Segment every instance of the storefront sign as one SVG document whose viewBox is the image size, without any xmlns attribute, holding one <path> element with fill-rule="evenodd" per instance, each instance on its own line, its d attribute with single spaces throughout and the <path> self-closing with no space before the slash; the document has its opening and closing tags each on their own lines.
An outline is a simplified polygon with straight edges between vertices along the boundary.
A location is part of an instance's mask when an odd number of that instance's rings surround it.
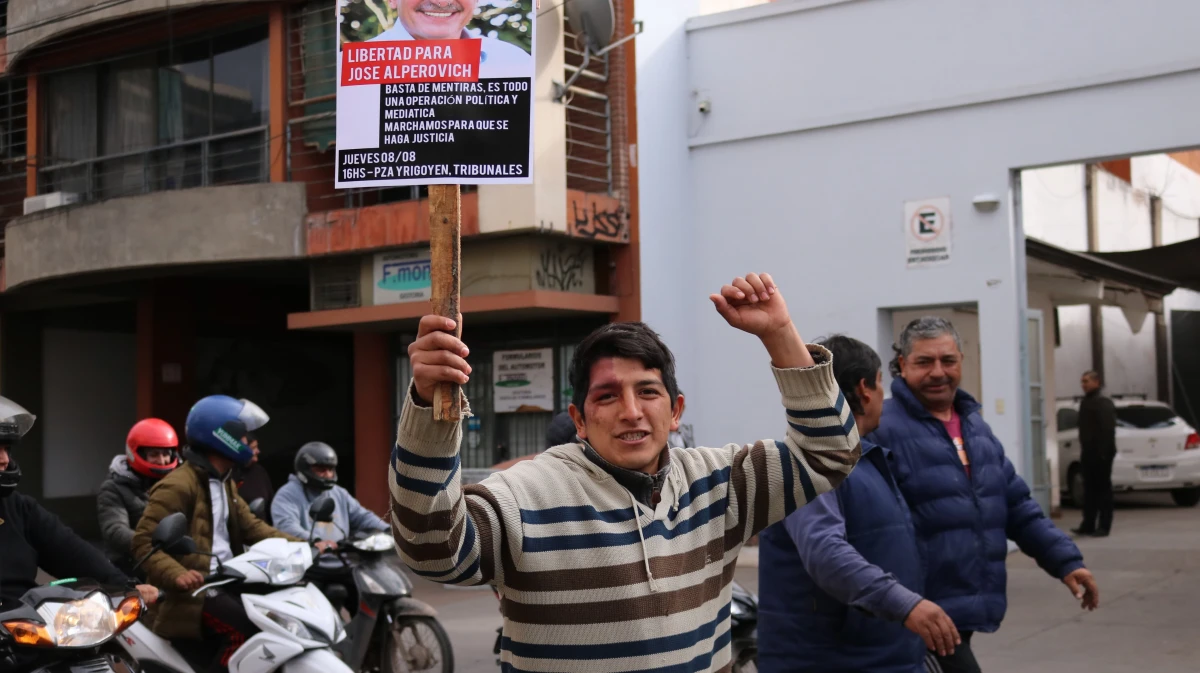
<svg viewBox="0 0 1200 673">
<path fill-rule="evenodd" d="M 374 259 L 374 305 L 430 300 L 431 292 L 431 258 L 429 249 L 409 249 L 375 254 Z"/>
<path fill-rule="evenodd" d="M 368 3 L 340 0 L 335 3 L 338 49 L 336 107 L 337 156 L 335 184 L 337 188 L 434 184 L 528 184 L 532 182 L 532 93 L 535 65 L 533 0 L 519 0 L 509 3 L 462 2 L 446 8 L 447 17 L 432 19 L 417 12 L 403 11 L 412 1 Z"/>
<path fill-rule="evenodd" d="M 553 348 L 499 351 L 493 354 L 493 410 L 499 413 L 553 411 L 554 378 Z"/>
<path fill-rule="evenodd" d="M 906 238 L 906 252 L 907 268 L 911 269 L 948 264 L 951 258 L 952 226 L 950 210 L 950 200 L 946 196 L 918 201 L 905 202 L 904 211 Z"/>
</svg>

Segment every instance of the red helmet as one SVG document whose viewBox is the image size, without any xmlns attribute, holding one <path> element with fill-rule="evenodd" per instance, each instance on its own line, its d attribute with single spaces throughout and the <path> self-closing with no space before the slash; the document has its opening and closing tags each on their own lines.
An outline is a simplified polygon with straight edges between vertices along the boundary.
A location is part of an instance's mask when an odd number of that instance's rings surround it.
<svg viewBox="0 0 1200 673">
<path fill-rule="evenodd" d="M 132 428 L 127 436 L 126 453 L 128 464 L 137 473 L 148 478 L 159 479 L 174 470 L 179 465 L 178 447 L 179 443 L 175 430 L 165 421 L 155 418 L 138 421 Z M 143 454 L 141 450 L 150 448 L 170 449 L 172 453 L 169 464 L 159 465 L 150 463 Z"/>
</svg>

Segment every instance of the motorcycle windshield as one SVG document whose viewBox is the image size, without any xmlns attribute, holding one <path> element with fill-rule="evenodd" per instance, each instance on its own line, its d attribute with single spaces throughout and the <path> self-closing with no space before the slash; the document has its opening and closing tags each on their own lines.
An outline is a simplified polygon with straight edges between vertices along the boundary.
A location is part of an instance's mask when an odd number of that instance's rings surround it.
<svg viewBox="0 0 1200 673">
<path fill-rule="evenodd" d="M 0 423 L 11 423 L 16 425 L 17 434 L 23 437 L 34 424 L 37 417 L 15 402 L 5 397 L 0 396 Z"/>
<path fill-rule="evenodd" d="M 412 586 L 401 568 L 398 559 L 394 561 L 389 557 L 381 557 L 358 568 L 355 574 L 357 588 L 362 595 L 399 596 L 410 594 Z"/>
</svg>

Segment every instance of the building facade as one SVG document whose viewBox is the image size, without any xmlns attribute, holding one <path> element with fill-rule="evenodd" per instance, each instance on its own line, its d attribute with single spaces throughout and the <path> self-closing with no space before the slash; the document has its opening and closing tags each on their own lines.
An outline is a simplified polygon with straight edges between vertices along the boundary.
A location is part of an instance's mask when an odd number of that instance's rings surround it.
<svg viewBox="0 0 1200 673">
<path fill-rule="evenodd" d="M 697 441 L 708 444 L 779 434 L 778 396 L 763 354 L 704 305 L 706 296 L 738 273 L 769 270 L 776 278 L 804 337 L 843 332 L 872 343 L 886 361 L 903 318 L 931 311 L 949 316 L 968 334 L 964 386 L 980 399 L 984 415 L 1012 460 L 1048 507 L 1050 495 L 1046 440 L 1044 330 L 1050 316 L 1030 305 L 1030 261 L 1047 257 L 1076 277 L 1096 274 L 1102 266 L 1120 277 L 1120 286 L 1142 297 L 1144 309 L 1157 314 L 1177 282 L 1114 270 L 1082 249 L 1067 256 L 1028 244 L 1022 220 L 1022 170 L 1054 165 L 1094 163 L 1136 155 L 1172 152 L 1200 145 L 1192 110 L 1200 101 L 1200 64 L 1183 27 L 1200 18 L 1194 3 L 1166 0 L 1097 12 L 1085 1 L 1042 3 L 1024 0 L 986 7 L 941 0 L 789 0 L 702 16 L 693 2 L 660 7 L 643 43 L 639 103 L 643 116 L 642 212 L 650 235 L 644 241 L 643 291 L 647 317 L 680 351 L 680 370 Z M 912 239 L 929 233 L 912 216 L 935 204 L 944 210 L 946 248 L 937 260 L 922 260 Z M 1145 36 L 1137 50 L 1106 50 L 1104 35 Z M 1091 302 L 1118 307 L 1123 300 L 1104 292 Z"/>
<path fill-rule="evenodd" d="M 341 481 L 375 511 L 387 510 L 385 467 L 408 374 L 406 349 L 428 304 L 428 202 L 424 188 L 334 190 L 334 55 L 340 21 L 351 19 L 330 0 L 289 1 L 133 0 L 99 3 L 15 0 L 6 5 L 5 67 L 0 91 L 4 144 L 0 149 L 0 210 L 5 226 L 0 322 L 0 391 L 36 412 L 39 422 L 21 449 L 27 489 L 83 531 L 95 530 L 92 497 L 133 421 L 162 416 L 179 430 L 194 399 L 215 392 L 253 399 L 273 417 L 261 435 L 264 463 L 278 483 L 290 469 L 293 451 L 306 441 L 325 440 L 341 453 Z M 474 413 L 464 443 L 464 467 L 481 467 L 542 448 L 545 424 L 570 393 L 564 372 L 575 342 L 607 320 L 640 318 L 634 42 L 587 62 L 560 5 L 527 8 L 498 19 L 537 25 L 533 185 L 463 188 L 463 323 L 476 374 L 468 388 Z M 550 410 L 510 412 L 493 399 L 493 361 L 512 350 L 538 353 L 553 371 Z M 615 1 L 618 35 L 632 31 L 633 1 Z M 479 3 L 490 20 L 508 5 Z M 554 87 L 583 69 L 564 97 Z"/>
</svg>

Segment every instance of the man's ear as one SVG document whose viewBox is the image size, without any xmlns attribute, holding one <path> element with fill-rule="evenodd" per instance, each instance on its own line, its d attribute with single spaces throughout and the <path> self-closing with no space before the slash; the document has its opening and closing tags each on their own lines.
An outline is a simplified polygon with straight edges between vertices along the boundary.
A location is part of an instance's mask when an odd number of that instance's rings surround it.
<svg viewBox="0 0 1200 673">
<path fill-rule="evenodd" d="M 573 403 L 568 406 L 568 412 L 576 427 L 576 433 L 580 439 L 588 440 L 584 416 L 581 410 Z"/>
<path fill-rule="evenodd" d="M 866 379 L 862 379 L 855 385 L 855 391 L 860 403 L 864 409 L 869 405 L 873 395 L 882 393 L 880 392 L 882 391 L 869 387 Z"/>
<path fill-rule="evenodd" d="M 673 408 L 671 431 L 677 431 L 680 425 L 681 419 L 685 406 L 685 399 L 683 395 L 679 394 L 676 399 Z"/>
</svg>

